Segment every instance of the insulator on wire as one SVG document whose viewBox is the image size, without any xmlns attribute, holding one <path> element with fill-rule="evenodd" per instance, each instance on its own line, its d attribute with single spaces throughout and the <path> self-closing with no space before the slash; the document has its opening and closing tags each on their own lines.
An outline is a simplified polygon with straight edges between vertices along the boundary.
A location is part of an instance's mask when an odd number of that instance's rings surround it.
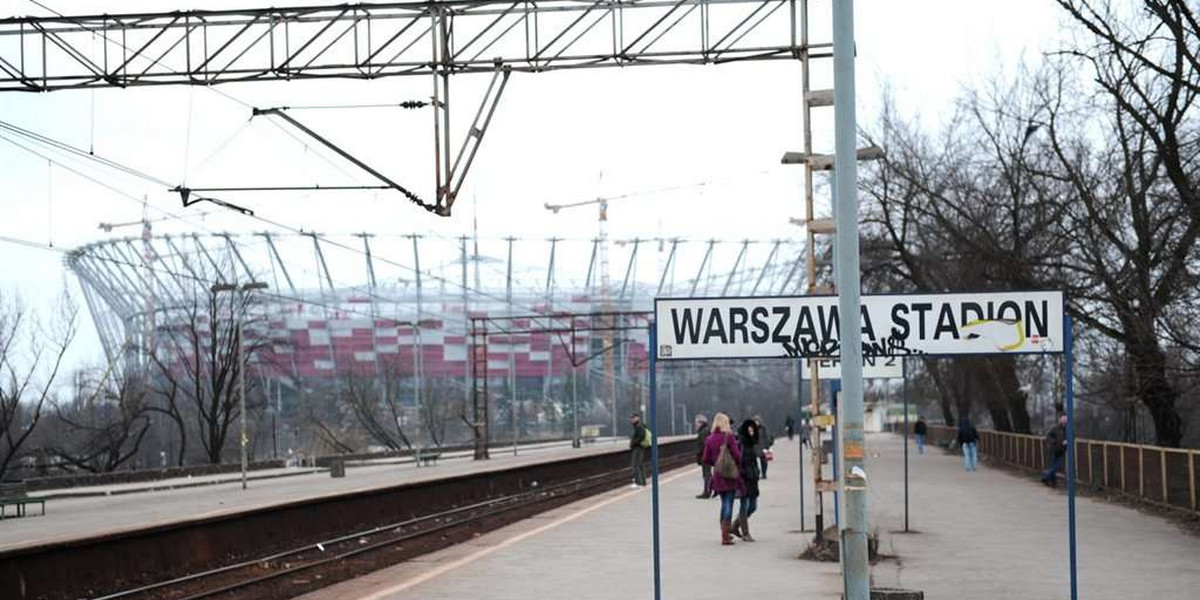
<svg viewBox="0 0 1200 600">
<path fill-rule="evenodd" d="M 400 102 L 400 107 L 407 109 L 417 109 L 425 107 L 429 105 L 429 103 L 424 101 L 411 100 Z"/>
</svg>

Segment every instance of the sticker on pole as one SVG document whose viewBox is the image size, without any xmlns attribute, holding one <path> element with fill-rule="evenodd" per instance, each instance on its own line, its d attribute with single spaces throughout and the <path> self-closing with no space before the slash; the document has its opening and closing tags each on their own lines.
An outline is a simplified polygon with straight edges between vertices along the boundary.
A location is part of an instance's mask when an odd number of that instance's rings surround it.
<svg viewBox="0 0 1200 600">
<path fill-rule="evenodd" d="M 1063 344 L 1064 295 L 1059 291 L 956 294 L 864 295 L 861 299 L 861 340 L 864 357 L 898 357 L 918 355 L 955 355 L 1061 353 Z M 837 296 L 799 296 L 791 297 L 659 298 L 654 303 L 658 339 L 657 358 L 663 360 L 734 358 L 836 358 L 841 354 Z"/>
</svg>

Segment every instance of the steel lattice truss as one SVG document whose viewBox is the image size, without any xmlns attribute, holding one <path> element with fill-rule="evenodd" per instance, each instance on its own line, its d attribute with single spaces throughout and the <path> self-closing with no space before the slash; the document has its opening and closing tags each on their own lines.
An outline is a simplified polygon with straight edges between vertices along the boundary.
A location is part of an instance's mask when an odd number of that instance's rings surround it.
<svg viewBox="0 0 1200 600">
<path fill-rule="evenodd" d="M 278 315 L 283 307 L 302 307 L 314 313 L 343 313 L 342 320 L 366 319 L 422 329 L 421 321 L 432 319 L 461 337 L 470 335 L 465 316 L 476 310 L 492 316 L 518 314 L 535 308 L 583 313 L 608 305 L 620 310 L 648 310 L 652 297 L 666 295 L 776 295 L 796 293 L 806 285 L 802 267 L 806 253 L 802 242 L 778 240 L 622 240 L 613 259 L 622 266 L 606 292 L 598 276 L 599 240 L 493 240 L 484 244 L 482 257 L 467 237 L 439 241 L 414 234 L 392 237 L 354 236 L 344 239 L 315 235 L 218 233 L 114 239 L 82 246 L 68 254 L 67 265 L 77 275 L 109 360 L 125 353 L 148 353 L 156 345 L 146 333 L 174 322 L 216 282 L 265 281 L 271 289 L 260 293 L 265 313 Z M 478 280 L 480 270 L 493 272 L 492 279 Z M 656 260 L 663 260 L 660 274 L 652 271 Z M 662 244 L 661 256 L 656 256 L 654 246 Z"/>
<path fill-rule="evenodd" d="M 493 72 L 498 63 L 515 71 L 536 72 L 564 69 L 667 64 L 708 64 L 750 60 L 794 59 L 800 57 L 795 0 L 550 0 L 542 2 L 510 2 L 494 0 L 452 0 L 311 7 L 0 19 L 0 91 L 43 91 L 72 88 L 174 84 L 206 85 L 230 82 L 340 77 L 366 79 L 403 75 Z M 829 55 L 828 44 L 807 49 Z"/>
</svg>

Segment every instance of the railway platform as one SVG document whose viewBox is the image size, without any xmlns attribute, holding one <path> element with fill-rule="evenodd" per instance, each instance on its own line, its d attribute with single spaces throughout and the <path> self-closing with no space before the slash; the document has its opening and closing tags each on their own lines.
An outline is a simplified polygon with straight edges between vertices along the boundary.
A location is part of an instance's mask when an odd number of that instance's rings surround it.
<svg viewBox="0 0 1200 600">
<path fill-rule="evenodd" d="M 185 478 L 143 483 L 72 489 L 74 496 L 56 497 L 48 501 L 46 517 L 6 520 L 0 530 L 0 553 L 47 544 L 95 538 L 141 529 L 165 526 L 186 521 L 208 519 L 306 499 L 318 498 L 481 472 L 500 472 L 514 467 L 614 451 L 622 446 L 607 439 L 575 449 L 567 441 L 520 446 L 515 456 L 511 446 L 494 445 L 491 449 L 491 461 L 473 462 L 470 451 L 445 454 L 435 467 L 417 467 L 410 459 L 367 461 L 351 464 L 344 478 L 331 478 L 327 470 L 297 469 L 295 476 L 252 479 L 247 490 L 237 489 L 241 476 L 219 475 L 210 478 L 220 480 L 212 485 L 191 486 L 198 478 Z"/>
<path fill-rule="evenodd" d="M 978 472 L 964 472 L 960 457 L 930 448 L 921 456 L 910 446 L 910 533 L 903 533 L 903 444 L 897 435 L 868 436 L 869 512 L 885 558 L 871 568 L 874 586 L 923 590 L 928 598 L 987 600 L 995 598 L 1068 599 L 1066 495 L 1008 471 L 982 466 Z M 478 537 L 469 542 L 300 597 L 304 600 L 445 600 L 475 597 L 502 600 L 555 597 L 589 600 L 653 597 L 649 489 L 621 489 L 571 504 Z M 842 590 L 838 565 L 797 559 L 806 540 L 811 537 L 812 515 L 808 512 L 808 533 L 799 534 L 797 443 L 780 439 L 752 527 L 756 541 L 723 548 L 718 542 L 716 500 L 694 500 L 699 486 L 698 470 L 690 467 L 665 474 L 661 489 L 663 598 L 724 599 L 731 597 L 839 598 Z M 1181 531 L 1178 522 L 1093 498 L 1078 499 L 1080 598 L 1107 600 L 1149 599 L 1190 600 L 1200 586 L 1200 537 Z"/>
</svg>

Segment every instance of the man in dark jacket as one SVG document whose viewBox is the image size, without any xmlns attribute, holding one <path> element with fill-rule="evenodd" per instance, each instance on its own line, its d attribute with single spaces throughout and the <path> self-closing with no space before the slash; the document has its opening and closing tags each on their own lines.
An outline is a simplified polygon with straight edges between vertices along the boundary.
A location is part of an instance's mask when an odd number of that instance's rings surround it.
<svg viewBox="0 0 1200 600">
<path fill-rule="evenodd" d="M 703 482 L 703 490 L 702 494 L 696 496 L 697 499 L 707 499 L 714 496 L 711 487 L 712 467 L 703 463 L 702 459 L 705 443 L 711 431 L 706 417 L 702 414 L 696 416 L 695 422 L 696 428 L 696 463 L 701 466 Z"/>
<path fill-rule="evenodd" d="M 768 455 L 773 444 L 774 439 L 765 425 L 761 416 L 755 416 L 754 421 L 757 426 L 757 440 L 756 455 L 758 458 L 760 466 L 761 479 L 767 479 L 768 461 Z"/>
<path fill-rule="evenodd" d="M 918 416 L 918 419 L 914 426 L 913 431 L 918 451 L 919 454 L 923 454 L 925 438 L 928 432 L 928 426 L 923 416 Z"/>
<path fill-rule="evenodd" d="M 1042 482 L 1049 487 L 1057 487 L 1057 472 L 1064 462 L 1068 444 L 1066 428 L 1068 417 L 1064 414 L 1060 414 L 1058 422 L 1046 435 L 1047 444 L 1051 457 L 1049 469 L 1043 475 Z"/>
<path fill-rule="evenodd" d="M 974 425 L 965 417 L 960 420 L 956 441 L 959 443 L 963 453 L 965 470 L 970 471 L 976 471 L 977 463 L 977 452 L 978 432 Z"/>
<path fill-rule="evenodd" d="M 630 421 L 633 430 L 630 438 L 631 458 L 631 463 L 633 474 L 632 488 L 646 485 L 646 470 L 645 466 L 648 449 L 643 445 L 647 435 L 647 430 L 640 417 L 639 413 L 635 412 L 631 414 Z"/>
</svg>

